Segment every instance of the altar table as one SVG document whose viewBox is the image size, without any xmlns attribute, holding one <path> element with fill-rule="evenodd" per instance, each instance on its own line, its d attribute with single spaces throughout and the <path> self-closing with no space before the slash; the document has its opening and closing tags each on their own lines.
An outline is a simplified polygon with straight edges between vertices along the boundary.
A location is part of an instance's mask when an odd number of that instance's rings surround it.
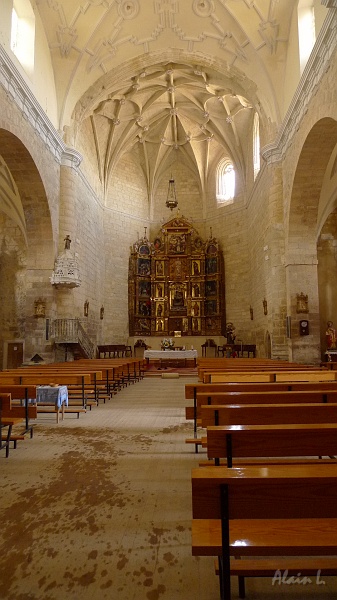
<svg viewBox="0 0 337 600">
<path fill-rule="evenodd" d="M 193 361 L 193 365 L 196 366 L 197 352 L 196 350 L 162 350 L 158 351 L 154 350 L 144 350 L 144 357 L 147 361 L 148 364 L 151 359 L 155 361 L 159 360 L 161 365 L 173 363 L 176 367 L 179 363 L 183 367 L 187 366 L 187 360 Z"/>
</svg>

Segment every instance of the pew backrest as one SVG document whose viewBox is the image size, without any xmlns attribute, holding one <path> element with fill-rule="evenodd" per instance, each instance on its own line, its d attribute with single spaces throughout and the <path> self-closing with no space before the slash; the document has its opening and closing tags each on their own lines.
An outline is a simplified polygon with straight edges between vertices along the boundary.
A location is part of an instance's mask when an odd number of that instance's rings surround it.
<svg viewBox="0 0 337 600">
<path fill-rule="evenodd" d="M 281 519 L 294 518 L 298 519 L 317 518 L 337 518 L 337 464 L 331 465 L 295 465 L 291 466 L 275 465 L 269 467 L 245 466 L 239 469 L 218 469 L 214 467 L 201 467 L 192 469 L 192 513 L 194 519 L 218 519 L 222 517 L 221 486 L 228 486 L 228 500 L 227 509 L 229 518 L 241 519 Z M 337 537 L 334 543 L 337 549 Z M 240 550 L 244 554 L 244 546 Z"/>
<path fill-rule="evenodd" d="M 235 458 L 272 458 L 295 457 L 317 457 L 321 456 L 332 457 L 337 456 L 337 424 L 324 423 L 316 424 L 287 424 L 265 425 L 243 425 L 211 426 L 207 428 L 207 454 L 209 459 L 215 459 L 215 463 L 219 465 L 220 459 L 227 459 L 227 467 L 232 467 Z"/>
<path fill-rule="evenodd" d="M 327 423 L 335 423 L 337 426 L 337 404 L 312 403 L 304 404 L 256 404 L 242 405 L 238 404 L 201 406 L 201 426 L 205 428 L 218 425 L 243 425 L 294 424 Z"/>
</svg>

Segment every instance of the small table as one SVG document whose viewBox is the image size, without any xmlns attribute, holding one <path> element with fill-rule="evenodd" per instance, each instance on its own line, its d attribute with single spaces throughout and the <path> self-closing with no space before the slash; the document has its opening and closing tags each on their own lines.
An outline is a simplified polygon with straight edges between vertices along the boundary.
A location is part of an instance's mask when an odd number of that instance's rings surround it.
<svg viewBox="0 0 337 600">
<path fill-rule="evenodd" d="M 203 344 L 202 345 L 202 357 L 206 357 L 207 352 L 207 348 L 213 348 L 214 350 L 214 357 L 216 357 L 218 348 L 216 343 L 212 339 L 208 340 Z"/>
<path fill-rule="evenodd" d="M 327 350 L 325 353 L 326 358 L 326 362 L 337 362 L 337 350 Z M 329 360 L 329 356 L 330 354 L 330 358 Z"/>
<path fill-rule="evenodd" d="M 59 413 L 61 408 L 62 416 L 62 421 L 64 417 L 64 407 L 68 405 L 68 391 L 67 386 L 39 386 L 37 389 L 37 394 L 36 398 L 37 402 L 37 405 L 41 404 L 48 405 L 54 405 L 55 407 L 57 423 L 59 422 Z"/>
</svg>

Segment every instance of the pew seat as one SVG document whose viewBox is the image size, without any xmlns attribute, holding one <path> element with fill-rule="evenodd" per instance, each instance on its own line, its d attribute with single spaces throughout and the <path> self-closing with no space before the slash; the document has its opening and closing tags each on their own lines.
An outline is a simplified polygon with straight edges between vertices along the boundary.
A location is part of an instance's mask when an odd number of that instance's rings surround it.
<svg viewBox="0 0 337 600">
<path fill-rule="evenodd" d="M 275 577 L 284 575 L 287 571 L 319 576 L 337 575 L 337 465 L 304 465 L 282 466 L 261 467 L 252 466 L 232 469 L 213 467 L 192 469 L 192 556 L 217 556 L 221 600 L 231 600 L 231 575 L 238 575 L 240 598 L 245 596 L 244 577 L 268 576 Z"/>
</svg>

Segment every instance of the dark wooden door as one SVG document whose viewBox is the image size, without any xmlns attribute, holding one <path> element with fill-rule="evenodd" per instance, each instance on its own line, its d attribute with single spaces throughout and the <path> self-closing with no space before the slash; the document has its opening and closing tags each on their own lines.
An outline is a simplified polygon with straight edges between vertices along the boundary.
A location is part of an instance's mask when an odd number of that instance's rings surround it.
<svg viewBox="0 0 337 600">
<path fill-rule="evenodd" d="M 7 368 L 12 369 L 17 368 L 21 366 L 23 362 L 23 342 L 8 342 L 7 364 Z"/>
</svg>

